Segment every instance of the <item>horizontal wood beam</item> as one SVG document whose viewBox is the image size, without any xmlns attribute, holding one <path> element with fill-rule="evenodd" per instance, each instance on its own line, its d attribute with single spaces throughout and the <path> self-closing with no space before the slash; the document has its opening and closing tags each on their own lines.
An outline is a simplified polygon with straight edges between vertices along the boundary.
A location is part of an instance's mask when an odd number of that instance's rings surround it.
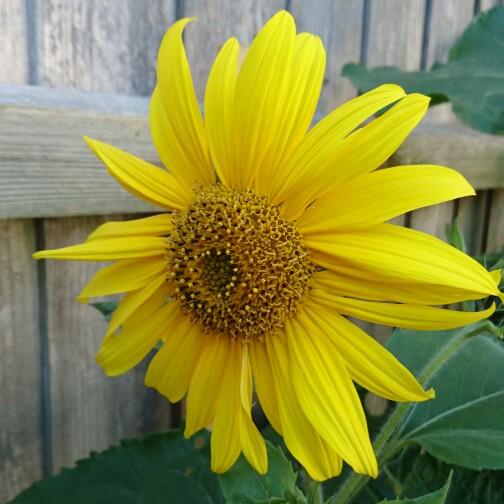
<svg viewBox="0 0 504 504">
<path fill-rule="evenodd" d="M 88 149 L 82 139 L 84 135 L 109 143 L 155 164 L 160 164 L 151 140 L 148 118 L 148 98 L 76 92 L 27 86 L 0 85 L 0 218 L 25 218 L 59 216 L 154 212 L 154 208 L 130 195 L 120 187 Z M 504 187 L 504 138 L 484 134 L 458 126 L 422 124 L 414 131 L 388 163 L 390 165 L 429 163 L 453 167 L 460 171 L 477 190 Z"/>
</svg>

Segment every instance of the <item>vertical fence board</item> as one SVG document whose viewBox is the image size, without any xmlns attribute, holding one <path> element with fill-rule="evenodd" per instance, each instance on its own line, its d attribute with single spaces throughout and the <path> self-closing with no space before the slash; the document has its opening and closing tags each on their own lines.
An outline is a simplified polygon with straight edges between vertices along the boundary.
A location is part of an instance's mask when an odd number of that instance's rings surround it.
<svg viewBox="0 0 504 504">
<path fill-rule="evenodd" d="M 497 252 L 504 249 L 504 189 L 500 189 L 492 191 L 490 213 L 489 217 L 488 230 L 486 249 L 489 252 Z"/>
<path fill-rule="evenodd" d="M 91 307 L 76 302 L 75 298 L 102 264 L 85 262 L 47 261 L 48 317 L 48 329 L 50 348 L 54 471 L 63 465 L 70 465 L 77 459 L 87 455 L 90 450 L 101 450 L 123 438 L 141 435 L 147 426 L 156 428 L 168 426 L 168 402 L 161 399 L 156 407 L 155 391 L 146 388 L 143 383 L 144 365 L 116 378 L 107 378 L 95 358 L 107 326 L 103 316 Z M 45 223 L 46 248 L 55 248 L 81 242 L 93 230 L 104 221 L 104 217 L 47 219 Z"/>
<path fill-rule="evenodd" d="M 22 2 L 18 0 L 2 0 L 0 6 L 0 82 L 9 83 L 24 83 L 28 82 L 29 76 L 29 70 L 27 58 L 28 52 L 27 20 L 26 7 L 26 2 Z"/>
<path fill-rule="evenodd" d="M 33 226 L 32 221 L 24 220 L 0 221 L 0 373 L 0 400 L 2 412 L 0 426 L 0 502 L 4 502 L 12 497 L 29 484 L 42 476 L 40 424 L 40 364 L 37 307 L 37 281 L 35 264 L 31 256 L 35 248 Z"/>
<path fill-rule="evenodd" d="M 141 367 L 116 380 L 108 379 L 95 361 L 95 355 L 106 326 L 101 315 L 75 302 L 75 297 L 99 266 L 79 262 L 61 263 L 47 261 L 48 314 L 50 346 L 53 470 L 88 455 L 90 450 L 102 449 L 122 438 L 168 427 L 170 414 L 168 402 L 143 385 L 145 370 Z M 38 5 L 35 24 L 38 37 L 38 80 L 42 85 L 103 92 L 149 94 L 155 83 L 156 50 L 166 29 L 175 19 L 175 1 L 150 0 L 145 2 L 127 1 L 46 0 Z M 56 248 L 81 241 L 103 219 L 99 218 L 50 219 L 45 226 L 46 248 Z"/>
<path fill-rule="evenodd" d="M 471 255 L 480 254 L 484 252 L 486 227 L 484 224 L 487 217 L 487 211 L 488 199 L 491 195 L 491 191 L 481 191 L 475 197 L 465 198 L 459 201 L 458 212 L 458 220 L 459 226 L 465 241 L 467 253 Z"/>
<path fill-rule="evenodd" d="M 231 2 L 224 0 L 181 0 L 180 17 L 198 17 L 199 23 L 195 26 L 188 26 L 185 38 L 186 50 L 198 99 L 203 100 L 205 87 L 210 69 L 218 51 L 229 37 L 237 37 L 241 46 L 248 47 L 259 30 L 272 15 L 286 6 L 285 0 L 238 0 Z"/>
<path fill-rule="evenodd" d="M 0 220 L 0 400 L 2 415 L 0 426 L 0 502 L 5 502 L 42 475 L 41 403 L 40 396 L 40 347 L 37 304 L 38 290 L 35 264 L 31 257 L 35 247 L 35 234 L 32 220 Z M 29 82 L 30 73 L 28 58 L 28 35 L 26 3 L 18 0 L 3 0 L 0 4 L 0 82 L 21 84 Z"/>
<path fill-rule="evenodd" d="M 360 57 L 363 25 L 363 16 L 364 0 L 346 2 L 342 0 L 326 0 L 313 3 L 300 0 L 292 0 L 291 5 L 291 11 L 296 21 L 298 32 L 304 31 L 316 34 L 322 39 L 327 55 L 325 78 L 318 107 L 318 113 L 326 114 L 343 103 L 356 96 L 357 91 L 347 78 L 341 77 L 341 70 L 344 64 L 350 62 L 358 62 Z"/>
<path fill-rule="evenodd" d="M 164 33 L 174 20 L 175 10 L 174 1 L 151 0 L 142 2 L 131 0 L 98 0 L 91 2 L 87 0 L 46 0 L 37 4 L 36 28 L 37 38 L 38 84 L 46 86 L 92 91 L 147 95 L 152 91 L 155 83 L 155 66 L 158 46 Z"/>
<path fill-rule="evenodd" d="M 370 2 L 370 15 L 368 45 L 366 53 L 366 62 L 369 67 L 389 65 L 397 66 L 405 70 L 418 70 L 420 66 L 423 34 L 425 6 L 425 0 L 414 0 L 406 2 L 399 0 L 375 0 Z"/>
</svg>

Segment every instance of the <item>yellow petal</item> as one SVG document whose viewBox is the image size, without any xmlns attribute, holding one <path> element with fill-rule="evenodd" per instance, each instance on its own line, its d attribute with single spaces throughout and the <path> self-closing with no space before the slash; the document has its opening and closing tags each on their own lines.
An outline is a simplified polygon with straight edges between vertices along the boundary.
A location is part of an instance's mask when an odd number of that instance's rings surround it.
<svg viewBox="0 0 504 504">
<path fill-rule="evenodd" d="M 106 335 L 113 335 L 118 328 L 122 325 L 134 314 L 139 310 L 140 312 L 138 321 L 147 318 L 147 313 L 156 311 L 169 297 L 173 291 L 174 287 L 166 281 L 164 273 L 141 289 L 127 293 L 123 298 L 114 312 L 109 323 Z M 149 307 L 144 307 L 147 303 Z M 137 322 L 134 319 L 133 323 Z"/>
<path fill-rule="evenodd" d="M 311 295 L 319 303 L 334 310 L 338 313 L 355 317 L 359 319 L 383 325 L 419 330 L 441 330 L 464 326 L 489 317 L 495 310 L 494 304 L 486 310 L 478 312 L 462 312 L 454 310 L 449 310 L 428 306 L 409 304 L 398 304 L 364 301 L 331 295 L 319 290 L 313 290 Z"/>
<path fill-rule="evenodd" d="M 104 268 L 97 272 L 90 282 L 86 286 L 77 298 L 78 301 L 86 303 L 87 298 L 131 291 L 141 289 L 146 285 L 159 278 L 163 273 L 166 267 L 166 261 L 162 256 L 154 258 L 143 258 L 139 260 L 123 260 Z"/>
<path fill-rule="evenodd" d="M 239 189 L 250 187 L 258 169 L 270 148 L 278 139 L 278 132 L 283 122 L 288 78 L 288 70 L 293 55 L 295 39 L 295 25 L 291 15 L 283 10 L 271 18 L 261 30 L 252 43 L 240 70 L 236 85 L 234 105 L 234 113 L 232 131 L 234 148 L 234 172 L 238 178 L 235 182 Z"/>
<path fill-rule="evenodd" d="M 187 412 L 184 436 L 189 437 L 196 432 L 210 424 L 213 420 L 221 391 L 224 370 L 229 363 L 230 347 L 230 342 L 229 338 L 220 338 L 215 335 L 211 335 L 205 343 L 201 356 L 190 383 L 186 404 Z"/>
<path fill-rule="evenodd" d="M 222 183 L 229 187 L 236 184 L 237 176 L 233 169 L 231 150 L 231 123 L 233 110 L 234 94 L 237 77 L 237 69 L 239 50 L 239 44 L 236 39 L 230 38 L 219 52 L 210 72 L 206 88 L 204 104 L 205 110 L 205 123 L 212 160 L 216 171 Z"/>
<path fill-rule="evenodd" d="M 126 259 L 136 259 L 144 257 L 157 257 L 164 256 L 166 245 L 166 239 L 159 237 L 123 237 L 103 240 L 94 240 L 80 244 L 59 249 L 40 251 L 32 255 L 36 259 L 44 259 L 46 258 L 64 260 L 99 261 L 106 261 Z"/>
<path fill-rule="evenodd" d="M 248 348 L 248 344 L 242 344 L 240 371 L 240 393 L 241 405 L 238 418 L 240 442 L 241 448 L 245 457 L 253 468 L 260 474 L 264 474 L 267 472 L 268 462 L 265 442 L 254 423 L 251 416 L 252 398 L 252 376 L 251 372 Z"/>
<path fill-rule="evenodd" d="M 179 402 L 187 392 L 194 370 L 200 357 L 202 345 L 207 338 L 198 326 L 192 323 L 189 318 L 180 312 L 173 320 L 172 324 L 167 328 L 163 345 L 152 360 L 148 368 L 145 379 L 145 385 L 155 388 L 172 402 Z"/>
<path fill-rule="evenodd" d="M 171 218 L 171 214 L 159 214 L 157 215 L 134 220 L 115 222 L 107 222 L 103 224 L 90 234 L 86 241 L 98 239 L 104 239 L 131 236 L 163 236 L 169 234 L 172 228 Z"/>
<path fill-rule="evenodd" d="M 438 285 L 443 285 L 471 292 L 480 292 L 482 298 L 486 295 L 500 295 L 494 279 L 482 266 L 468 256 L 438 239 L 421 232 L 388 224 L 381 224 L 368 229 L 312 235 L 304 242 L 311 248 L 341 259 L 348 264 L 353 264 L 362 269 L 378 273 L 389 277 Z"/>
<path fill-rule="evenodd" d="M 256 185 L 260 193 L 273 197 L 270 191 L 271 186 L 278 187 L 287 174 L 283 168 L 285 161 L 301 142 L 312 120 L 320 94 L 324 74 L 326 57 L 324 48 L 320 39 L 310 34 L 302 33 L 296 37 L 294 55 L 288 69 L 286 97 L 283 106 L 283 122 L 276 135 L 276 139 L 265 157 L 257 174 Z"/>
<path fill-rule="evenodd" d="M 90 138 L 84 137 L 84 139 L 92 151 L 106 166 L 110 174 L 130 193 L 147 202 L 165 209 L 184 209 L 192 198 L 192 194 L 180 185 L 174 176 L 154 165 L 114 147 Z"/>
<path fill-rule="evenodd" d="M 239 454 L 243 450 L 245 456 L 254 469 L 263 475 L 267 470 L 267 455 L 264 440 L 255 426 L 251 418 L 252 383 L 247 348 L 240 341 L 232 341 L 226 366 L 224 371 L 222 387 L 213 425 L 211 443 L 211 465 L 214 472 L 222 473 L 228 470 L 235 462 Z"/>
<path fill-rule="evenodd" d="M 308 174 L 305 167 L 304 171 L 309 176 L 304 178 L 298 186 L 293 188 L 295 192 L 285 202 L 283 209 L 283 216 L 293 219 L 299 218 L 310 203 L 331 189 L 336 185 L 376 169 L 392 155 L 422 118 L 428 108 L 429 98 L 419 94 L 410 94 L 405 97 L 384 114 L 353 134 L 344 147 L 338 150 L 326 164 Z"/>
<path fill-rule="evenodd" d="M 351 180 L 338 186 L 311 204 L 298 221 L 299 228 L 304 236 L 317 233 L 372 226 L 412 210 L 454 199 L 475 194 L 474 190 L 460 174 L 448 168 L 430 165 L 396 167 L 377 171 Z"/>
<path fill-rule="evenodd" d="M 271 191 L 273 204 L 279 204 L 289 196 L 294 195 L 307 177 L 315 176 L 321 168 L 330 163 L 332 159 L 345 144 L 343 140 L 371 116 L 386 106 L 402 98 L 406 94 L 399 86 L 391 85 L 384 85 L 346 103 L 332 112 L 310 130 L 294 153 L 287 161 L 283 171 L 285 176 L 277 181 Z"/>
<path fill-rule="evenodd" d="M 346 264 L 338 259 L 316 251 L 312 251 L 311 256 L 312 260 L 321 266 L 329 269 L 325 271 L 317 272 L 314 276 L 313 287 L 323 290 L 333 295 L 377 301 L 391 301 L 401 303 L 429 305 L 440 305 L 454 303 L 471 299 L 480 299 L 483 295 L 479 292 L 473 292 L 444 285 L 429 284 L 396 278 L 373 272 L 363 270 L 353 265 Z"/>
<path fill-rule="evenodd" d="M 273 380 L 273 376 L 270 363 L 266 351 L 266 345 L 262 342 L 253 341 L 250 345 L 250 355 L 252 366 L 252 370 L 257 394 L 262 408 L 271 425 L 279 434 L 283 435 L 278 407 L 278 400 L 275 387 L 272 386 Z"/>
<path fill-rule="evenodd" d="M 210 160 L 205 129 L 193 85 L 191 74 L 182 39 L 182 32 L 191 19 L 182 19 L 173 24 L 168 30 L 164 37 L 159 50 L 157 70 L 159 96 L 154 92 L 151 108 L 152 130 L 158 151 L 163 153 L 168 167 L 179 181 L 187 189 L 191 188 L 196 179 L 204 185 L 215 183 L 215 175 Z M 164 114 L 159 110 L 159 106 L 163 108 Z M 163 137 L 164 133 L 170 136 Z"/>
<path fill-rule="evenodd" d="M 147 320 L 128 328 L 124 328 L 119 335 L 110 335 L 105 338 L 99 351 L 97 357 L 98 362 L 109 376 L 115 376 L 124 373 L 139 363 L 156 344 L 160 339 L 173 319 L 179 311 L 179 309 L 176 303 L 167 303 Z"/>
<path fill-rule="evenodd" d="M 223 371 L 221 388 L 212 429 L 211 442 L 211 468 L 213 472 L 220 473 L 226 472 L 234 463 L 241 452 L 239 416 L 242 406 L 240 398 L 240 375 L 242 343 L 238 341 L 230 341 L 226 364 Z"/>
<path fill-rule="evenodd" d="M 394 401 L 424 401 L 434 396 L 432 389 L 426 393 L 414 377 L 390 352 L 384 348 L 380 344 L 342 316 L 327 308 L 314 299 L 304 311 L 314 323 L 324 331 L 342 357 L 352 379 L 373 393 Z"/>
<path fill-rule="evenodd" d="M 265 341 L 266 348 L 274 381 L 269 385 L 275 388 L 278 401 L 278 410 L 281 421 L 285 443 L 288 449 L 314 479 L 320 481 L 336 476 L 342 471 L 342 459 L 321 437 L 309 421 L 298 400 L 292 381 L 292 371 L 289 363 L 286 336 L 281 329 L 277 335 L 268 336 Z"/>
<path fill-rule="evenodd" d="M 307 417 L 318 432 L 335 451 L 357 472 L 376 477 L 378 472 L 377 463 L 371 444 L 362 405 L 343 361 L 320 327 L 313 324 L 305 314 L 301 321 L 301 317 L 285 322 L 286 331 L 289 335 L 288 342 L 293 384 L 299 400 Z"/>
</svg>

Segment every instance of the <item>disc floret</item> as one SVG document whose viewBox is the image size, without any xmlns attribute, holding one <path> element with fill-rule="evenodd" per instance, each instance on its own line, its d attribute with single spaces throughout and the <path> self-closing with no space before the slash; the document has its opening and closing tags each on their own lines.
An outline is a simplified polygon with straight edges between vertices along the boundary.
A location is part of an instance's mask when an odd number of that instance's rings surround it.
<svg viewBox="0 0 504 504">
<path fill-rule="evenodd" d="M 250 189 L 241 191 L 218 184 L 199 189 L 196 198 L 184 211 L 174 212 L 172 217 L 173 231 L 167 242 L 166 258 L 168 263 L 169 279 L 176 284 L 175 296 L 180 303 L 182 310 L 205 330 L 243 341 L 261 340 L 267 332 L 273 332 L 282 325 L 286 318 L 294 316 L 310 286 L 310 281 L 315 269 L 295 223 L 282 218 L 277 207 L 270 206 L 265 198 L 256 194 Z"/>
</svg>

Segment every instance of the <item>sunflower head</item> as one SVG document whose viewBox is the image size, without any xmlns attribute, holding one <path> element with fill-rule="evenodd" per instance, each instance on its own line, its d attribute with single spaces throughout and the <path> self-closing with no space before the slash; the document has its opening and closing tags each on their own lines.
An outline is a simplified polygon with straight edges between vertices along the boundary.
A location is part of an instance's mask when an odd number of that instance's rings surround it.
<svg viewBox="0 0 504 504">
<path fill-rule="evenodd" d="M 238 69 L 239 43 L 230 38 L 218 53 L 208 79 L 202 120 L 181 36 L 188 19 L 175 22 L 161 43 L 157 70 L 158 82 L 151 99 L 150 120 L 153 140 L 165 169 L 158 167 L 114 147 L 87 138 L 89 146 L 126 190 L 163 210 L 157 215 L 128 222 L 106 222 L 81 245 L 36 253 L 35 258 L 116 261 L 98 272 L 78 298 L 126 293 L 111 320 L 97 359 L 109 375 L 121 374 L 139 363 L 160 340 L 164 343 L 149 364 L 145 382 L 175 402 L 187 395 L 186 436 L 212 423 L 212 469 L 220 473 L 230 468 L 241 452 L 259 473 L 267 470 L 266 444 L 251 419 L 252 381 L 269 422 L 284 437 L 287 447 L 315 479 L 322 480 L 339 474 L 344 459 L 355 471 L 376 476 L 378 469 L 354 382 L 377 394 L 395 401 L 423 401 L 432 397 L 392 355 L 345 317 L 350 316 L 376 323 L 415 329 L 444 329 L 464 325 L 489 316 L 495 308 L 473 313 L 450 311 L 435 306 L 494 295 L 504 298 L 498 289 L 500 271 L 490 273 L 463 253 L 428 235 L 389 224 L 390 219 L 415 209 L 475 193 L 458 172 L 430 164 L 379 169 L 422 118 L 430 100 L 419 94 L 406 95 L 400 87 L 387 84 L 346 103 L 309 129 L 321 90 L 326 55 L 319 37 L 297 31 L 289 13 L 280 12 L 265 24 Z M 369 117 L 388 106 L 389 110 L 369 123 Z"/>
</svg>

